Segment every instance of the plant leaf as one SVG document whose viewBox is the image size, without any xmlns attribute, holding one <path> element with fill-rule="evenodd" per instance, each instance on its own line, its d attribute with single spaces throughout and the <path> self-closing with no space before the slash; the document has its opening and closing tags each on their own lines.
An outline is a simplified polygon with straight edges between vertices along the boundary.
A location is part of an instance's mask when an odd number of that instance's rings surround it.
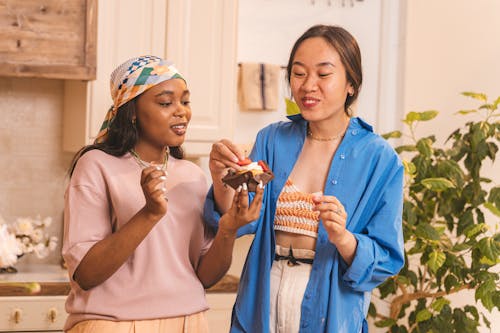
<svg viewBox="0 0 500 333">
<path fill-rule="evenodd" d="M 485 256 L 487 258 L 493 261 L 497 261 L 498 257 L 500 253 L 500 249 L 498 248 L 496 243 L 497 243 L 493 237 L 486 237 L 482 239 L 481 239 L 478 244 L 478 248 L 481 250 L 481 254 Z"/>
<path fill-rule="evenodd" d="M 500 97 L 498 97 L 493 103 L 493 104 L 495 107 L 496 109 L 497 107 L 500 103 Z"/>
<path fill-rule="evenodd" d="M 455 188 L 455 186 L 452 182 L 445 178 L 439 177 L 435 178 L 428 178 L 421 180 L 421 184 L 427 188 L 433 191 L 439 192 L 445 190 L 449 188 Z"/>
<path fill-rule="evenodd" d="M 419 237 L 430 240 L 439 240 L 440 238 L 439 232 L 433 227 L 430 224 L 424 223 L 418 225 L 415 231 L 415 234 Z"/>
<path fill-rule="evenodd" d="M 429 260 L 427 262 L 428 265 L 431 270 L 431 271 L 436 272 L 445 262 L 446 258 L 445 254 L 441 251 L 440 250 L 436 250 L 432 252 L 431 252 L 429 256 Z"/>
<path fill-rule="evenodd" d="M 434 118 L 438 115 L 439 112 L 435 110 L 427 110 L 429 111 L 418 112 L 412 111 L 407 114 L 405 119 L 402 121 L 410 125 L 414 122 L 417 121 L 426 121 L 430 120 Z"/>
<path fill-rule="evenodd" d="M 408 174 L 413 175 L 415 174 L 417 170 L 415 165 L 411 162 L 410 162 L 403 160 L 402 162 L 404 166 L 405 172 Z"/>
<path fill-rule="evenodd" d="M 377 321 L 374 323 L 376 327 L 389 327 L 397 323 L 396 322 L 396 321 L 392 319 L 388 318 L 389 319 L 385 319 L 378 321 Z"/>
<path fill-rule="evenodd" d="M 486 208 L 494 214 L 499 217 L 500 217 L 500 211 L 494 204 L 490 202 L 485 202 L 487 203 L 484 203 L 485 208 Z"/>
<path fill-rule="evenodd" d="M 381 136 L 385 139 L 394 138 L 400 138 L 402 135 L 401 131 L 397 131 L 396 129 L 396 131 L 392 131 L 384 134 Z"/>
<path fill-rule="evenodd" d="M 426 157 L 430 157 L 432 155 L 433 151 L 432 142 L 430 139 L 426 138 L 422 139 L 417 142 L 417 148 L 420 153 Z"/>
<path fill-rule="evenodd" d="M 289 116 L 294 116 L 300 114 L 300 109 L 297 104 L 293 101 L 287 98 L 285 98 L 286 110 L 286 115 Z"/>
<path fill-rule="evenodd" d="M 445 279 L 444 283 L 446 292 L 449 293 L 452 288 L 458 285 L 459 285 L 458 279 L 453 275 L 448 275 Z"/>
<path fill-rule="evenodd" d="M 478 112 L 478 110 L 474 109 L 471 109 L 467 110 L 461 110 L 455 113 L 458 114 L 464 115 Z"/>
<path fill-rule="evenodd" d="M 398 154 L 401 154 L 401 152 L 412 152 L 417 150 L 415 145 L 403 145 L 401 146 L 395 148 L 395 149 Z"/>
<path fill-rule="evenodd" d="M 377 311 L 375 305 L 374 306 L 373 302 L 370 302 L 369 308 L 368 310 L 368 314 L 369 316 L 374 318 L 376 317 Z"/>
<path fill-rule="evenodd" d="M 486 309 L 487 307 L 488 311 L 492 310 L 494 304 L 493 303 L 493 299 L 492 297 L 493 293 L 496 289 L 495 283 L 493 279 L 489 279 L 483 283 L 476 289 L 475 296 L 476 301 L 480 299 Z"/>
<path fill-rule="evenodd" d="M 419 322 L 425 321 L 431 318 L 432 317 L 432 313 L 427 309 L 423 309 L 418 312 L 416 316 L 416 321 Z"/>
<path fill-rule="evenodd" d="M 449 304 L 450 304 L 450 301 L 443 297 L 438 297 L 431 305 L 432 309 L 436 311 L 437 312 L 441 312 L 442 309 L 444 305 Z"/>
<path fill-rule="evenodd" d="M 484 225 L 486 224 L 478 224 L 476 225 L 472 225 L 468 227 L 464 230 L 464 234 L 465 234 L 467 238 L 472 238 L 477 235 L 483 231 L 487 230 L 487 227 Z"/>
<path fill-rule="evenodd" d="M 462 92 L 462 95 L 473 98 L 480 101 L 485 102 L 487 101 L 487 97 L 484 93 L 466 92 Z"/>
</svg>

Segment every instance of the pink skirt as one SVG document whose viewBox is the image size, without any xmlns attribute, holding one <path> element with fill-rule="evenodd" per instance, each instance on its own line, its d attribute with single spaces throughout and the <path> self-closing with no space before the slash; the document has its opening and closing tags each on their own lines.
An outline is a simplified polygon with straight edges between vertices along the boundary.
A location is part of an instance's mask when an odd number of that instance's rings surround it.
<svg viewBox="0 0 500 333">
<path fill-rule="evenodd" d="M 128 321 L 89 320 L 83 321 L 77 324 L 67 331 L 69 333 L 209 333 L 208 323 L 205 311 L 194 314 L 185 316 L 161 319 L 146 320 Z"/>
</svg>

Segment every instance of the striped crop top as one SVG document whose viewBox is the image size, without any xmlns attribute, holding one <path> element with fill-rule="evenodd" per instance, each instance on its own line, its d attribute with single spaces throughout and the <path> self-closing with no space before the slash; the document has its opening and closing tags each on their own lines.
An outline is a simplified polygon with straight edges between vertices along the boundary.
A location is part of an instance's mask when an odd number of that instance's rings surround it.
<svg viewBox="0 0 500 333">
<path fill-rule="evenodd" d="M 313 210 L 314 204 L 312 200 L 312 194 L 302 192 L 288 179 L 278 198 L 274 223 L 274 229 L 287 232 L 301 234 L 317 238 L 319 223 L 319 212 Z"/>
</svg>

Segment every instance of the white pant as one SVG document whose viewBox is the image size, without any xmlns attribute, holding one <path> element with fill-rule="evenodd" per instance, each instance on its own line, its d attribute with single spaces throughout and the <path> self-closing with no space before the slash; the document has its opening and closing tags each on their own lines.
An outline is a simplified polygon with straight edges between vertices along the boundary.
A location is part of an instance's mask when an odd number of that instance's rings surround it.
<svg viewBox="0 0 500 333">
<path fill-rule="evenodd" d="M 275 261 L 272 266 L 270 278 L 270 333 L 292 333 L 299 332 L 301 311 L 301 305 L 305 290 L 307 286 L 310 274 L 312 268 L 312 264 L 299 263 L 297 266 L 290 266 L 287 260 Z M 293 249 L 294 258 L 313 259 L 315 252 L 311 250 L 299 249 Z M 276 245 L 276 254 L 286 256 L 289 254 L 289 249 Z"/>
</svg>

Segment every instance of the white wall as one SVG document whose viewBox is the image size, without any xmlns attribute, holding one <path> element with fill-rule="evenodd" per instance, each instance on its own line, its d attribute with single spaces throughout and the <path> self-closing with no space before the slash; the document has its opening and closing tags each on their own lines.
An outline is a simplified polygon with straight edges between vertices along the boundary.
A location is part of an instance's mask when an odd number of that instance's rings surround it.
<svg viewBox="0 0 500 333">
<path fill-rule="evenodd" d="M 349 1 L 345 1 L 346 6 L 342 8 L 341 1 L 331 1 L 331 6 L 327 5 L 329 1 L 317 0 L 313 6 L 310 0 L 239 0 L 238 62 L 260 62 L 278 64 L 283 66 L 287 65 L 289 54 L 296 39 L 311 26 L 315 24 L 328 24 L 341 25 L 351 32 L 358 41 L 362 54 L 364 80 L 356 113 L 375 126 L 377 119 L 377 113 L 379 81 L 379 64 L 380 60 L 382 0 L 375 0 L 360 2 L 354 1 L 355 6 L 351 7 Z M 252 142 L 258 130 L 271 122 L 285 119 L 285 109 L 282 97 L 279 111 L 266 111 L 262 112 L 238 111 L 235 117 L 235 125 L 234 138 L 235 142 L 242 143 Z M 290 96 L 284 78 L 286 70 L 282 70 L 283 82 L 281 92 L 283 97 Z"/>
</svg>

